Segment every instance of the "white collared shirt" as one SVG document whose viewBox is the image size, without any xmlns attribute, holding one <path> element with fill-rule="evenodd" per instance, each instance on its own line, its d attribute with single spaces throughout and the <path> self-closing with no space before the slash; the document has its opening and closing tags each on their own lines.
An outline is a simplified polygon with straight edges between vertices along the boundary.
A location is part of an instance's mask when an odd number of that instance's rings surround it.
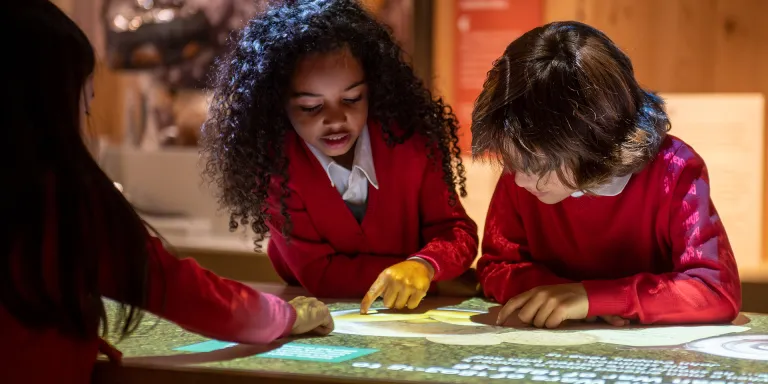
<svg viewBox="0 0 768 384">
<path fill-rule="evenodd" d="M 611 182 L 590 191 L 592 193 L 599 196 L 616 196 L 620 194 L 626 186 L 631 178 L 631 173 L 629 175 L 618 177 L 613 178 Z M 571 196 L 577 198 L 583 196 L 585 193 L 582 191 L 578 191 L 571 194 Z"/>
<path fill-rule="evenodd" d="M 367 201 L 369 182 L 374 188 L 378 189 L 379 185 L 376 176 L 372 155 L 370 137 L 367 125 L 363 127 L 356 144 L 352 169 L 348 169 L 340 165 L 316 148 L 307 143 L 310 150 L 315 156 L 329 177 L 332 186 L 334 186 L 342 196 L 342 199 L 347 202 L 358 205 L 363 204 Z"/>
</svg>

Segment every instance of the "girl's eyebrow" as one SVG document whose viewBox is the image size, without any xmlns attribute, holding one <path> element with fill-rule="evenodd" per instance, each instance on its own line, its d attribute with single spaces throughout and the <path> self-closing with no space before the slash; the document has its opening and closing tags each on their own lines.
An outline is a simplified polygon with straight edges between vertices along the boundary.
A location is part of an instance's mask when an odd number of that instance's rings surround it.
<svg viewBox="0 0 768 384">
<path fill-rule="evenodd" d="M 348 91 L 357 87 L 361 85 L 365 84 L 365 80 L 360 80 L 355 82 L 346 88 L 345 91 Z"/>
<path fill-rule="evenodd" d="M 296 92 L 291 95 L 292 98 L 307 97 L 323 97 L 321 96 L 323 95 L 314 93 L 306 92 Z M 353 83 L 344 89 L 344 91 L 348 91 L 357 87 L 361 85 L 365 84 L 365 80 L 360 80 Z"/>
<path fill-rule="evenodd" d="M 307 97 L 322 97 L 322 95 L 313 93 L 305 92 L 296 92 L 291 95 L 292 98 Z"/>
</svg>

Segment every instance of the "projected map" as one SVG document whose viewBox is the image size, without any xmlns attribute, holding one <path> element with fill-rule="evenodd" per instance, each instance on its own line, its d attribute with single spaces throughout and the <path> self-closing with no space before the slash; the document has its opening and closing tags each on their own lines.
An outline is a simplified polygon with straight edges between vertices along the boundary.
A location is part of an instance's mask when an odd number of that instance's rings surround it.
<svg viewBox="0 0 768 384">
<path fill-rule="evenodd" d="M 329 303 L 337 329 L 328 337 L 307 337 L 283 340 L 271 346 L 250 346 L 207 339 L 181 329 L 170 323 L 148 316 L 133 336 L 117 345 L 124 353 L 123 365 L 213 368 L 218 375 L 253 375 L 257 378 L 263 373 L 286 375 L 308 375 L 330 383 L 336 378 L 356 381 L 375 380 L 415 382 L 485 383 L 497 379 L 520 382 L 554 382 L 580 384 L 628 384 L 632 383 L 725 384 L 768 383 L 768 315 L 745 314 L 732 324 L 691 326 L 613 327 L 606 324 L 572 322 L 556 330 L 542 330 L 519 324 L 503 327 L 493 325 L 498 305 L 475 298 L 451 303 L 424 301 L 423 309 L 414 311 L 394 311 L 382 308 L 380 302 L 375 303 L 370 315 L 359 315 L 359 303 Z M 101 382 L 110 382 L 114 377 L 106 377 Z"/>
</svg>

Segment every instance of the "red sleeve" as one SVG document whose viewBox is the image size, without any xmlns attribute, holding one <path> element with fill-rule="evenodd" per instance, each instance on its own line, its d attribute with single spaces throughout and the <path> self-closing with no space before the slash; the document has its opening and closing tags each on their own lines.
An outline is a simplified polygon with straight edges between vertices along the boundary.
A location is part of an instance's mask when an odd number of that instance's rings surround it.
<svg viewBox="0 0 768 384">
<path fill-rule="evenodd" d="M 281 193 L 274 190 L 270 195 L 269 213 L 272 218 L 267 222 L 270 232 L 269 247 L 275 249 L 301 285 L 313 296 L 325 298 L 362 298 L 383 270 L 406 259 L 402 256 L 359 254 L 351 255 L 339 253 L 319 235 L 301 200 L 293 191 L 285 200 L 286 208 L 292 224 L 289 240 L 282 236 L 283 220 L 276 197 Z"/>
<path fill-rule="evenodd" d="M 152 238 L 150 244 L 151 250 L 148 264 L 149 296 L 145 310 L 173 322 L 187 330 L 213 339 L 250 344 L 265 344 L 289 334 L 296 319 L 296 313 L 292 306 L 283 300 L 273 295 L 260 293 L 240 283 L 219 277 L 213 273 L 200 267 L 194 259 L 178 259 L 166 251 L 159 239 Z M 112 298 L 119 301 L 120 297 Z"/>
<path fill-rule="evenodd" d="M 457 195 L 457 203 L 453 206 L 449 205 L 449 189 L 443 179 L 444 173 L 439 162 L 435 165 L 428 162 L 420 189 L 419 205 L 421 224 L 421 237 L 426 243 L 424 247 L 413 256 L 419 257 L 429 262 L 435 270 L 433 281 L 449 280 L 458 277 L 468 270 L 477 255 L 478 241 L 477 227 L 475 223 L 466 213 Z"/>
<path fill-rule="evenodd" d="M 477 264 L 479 280 L 487 297 L 503 303 L 516 296 L 538 286 L 571 283 L 572 281 L 557 276 L 546 267 L 532 259 L 528 245 L 526 233 L 518 212 L 517 203 L 517 198 L 513 191 L 514 185 L 514 173 L 504 173 L 498 182 L 492 198 L 486 220 L 482 248 L 483 254 Z"/>
<path fill-rule="evenodd" d="M 741 305 L 741 290 L 737 267 L 729 241 L 721 221 L 711 200 L 707 170 L 703 160 L 686 147 L 682 147 L 674 156 L 671 167 L 672 191 L 669 215 L 658 223 L 667 234 L 674 268 L 672 272 L 661 274 L 642 273 L 629 277 L 615 280 L 583 282 L 589 297 L 589 316 L 604 315 L 616 315 L 631 319 L 636 319 L 645 324 L 658 323 L 694 323 L 731 321 L 737 316 Z"/>
</svg>

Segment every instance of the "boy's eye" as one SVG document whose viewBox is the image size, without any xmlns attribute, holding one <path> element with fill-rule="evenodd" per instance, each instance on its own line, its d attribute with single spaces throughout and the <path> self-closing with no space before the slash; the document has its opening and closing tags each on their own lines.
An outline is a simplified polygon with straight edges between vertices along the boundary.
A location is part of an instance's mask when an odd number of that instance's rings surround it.
<svg viewBox="0 0 768 384">
<path fill-rule="evenodd" d="M 343 99 L 344 102 L 350 104 L 356 103 L 362 99 L 362 95 L 360 95 L 354 98 L 347 98 Z"/>
<path fill-rule="evenodd" d="M 302 111 L 307 112 L 314 112 L 318 110 L 323 106 L 321 105 L 318 105 L 310 107 L 300 106 L 299 106 Z"/>
</svg>

